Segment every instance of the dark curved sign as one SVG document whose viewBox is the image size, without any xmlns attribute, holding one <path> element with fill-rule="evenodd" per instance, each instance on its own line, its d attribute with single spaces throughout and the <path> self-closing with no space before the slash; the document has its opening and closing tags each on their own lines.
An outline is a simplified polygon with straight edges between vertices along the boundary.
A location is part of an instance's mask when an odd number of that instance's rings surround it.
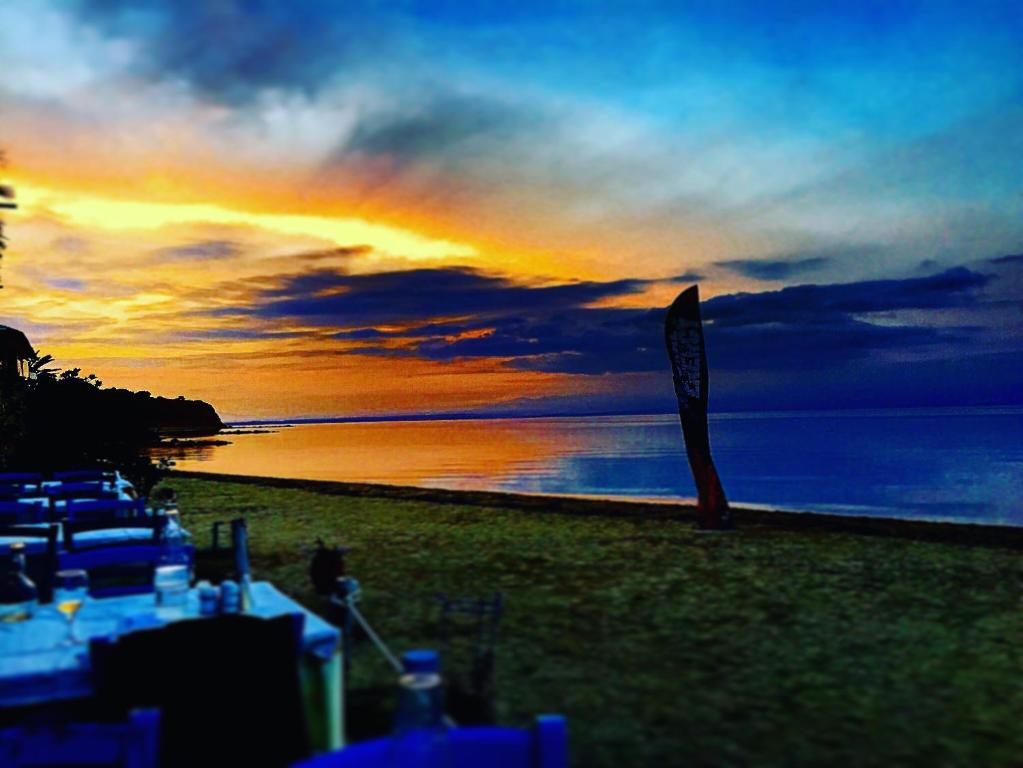
<svg viewBox="0 0 1023 768">
<path fill-rule="evenodd" d="M 722 485 L 711 457 L 707 416 L 708 390 L 708 374 L 697 286 L 693 286 L 680 293 L 669 309 L 665 319 L 665 339 L 671 366 L 680 419 L 689 462 L 698 492 L 698 524 L 700 528 L 714 530 L 732 528 L 731 512 Z"/>
</svg>

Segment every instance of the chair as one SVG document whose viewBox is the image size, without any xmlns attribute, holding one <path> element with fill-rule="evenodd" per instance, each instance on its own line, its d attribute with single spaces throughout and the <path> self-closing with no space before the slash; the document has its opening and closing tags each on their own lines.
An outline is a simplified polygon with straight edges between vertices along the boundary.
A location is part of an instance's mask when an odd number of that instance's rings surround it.
<svg viewBox="0 0 1023 768">
<path fill-rule="evenodd" d="M 116 499 L 120 496 L 117 491 L 108 487 L 105 483 L 98 481 L 90 481 L 86 482 L 62 482 L 58 484 L 46 485 L 43 489 L 46 494 L 55 500 L 82 499 Z"/>
<path fill-rule="evenodd" d="M 0 555 L 6 555 L 12 542 L 19 541 L 25 543 L 26 571 L 30 579 L 36 584 L 41 602 L 48 602 L 52 597 L 52 589 L 53 577 L 58 559 L 58 544 L 59 526 L 54 524 L 44 526 L 34 525 L 0 525 Z"/>
<path fill-rule="evenodd" d="M 35 472 L 6 472 L 0 474 L 0 484 L 16 484 L 20 485 L 27 484 L 37 484 L 43 480 L 43 473 Z"/>
<path fill-rule="evenodd" d="M 93 641 L 90 647 L 91 666 L 98 705 L 112 711 L 141 706 L 157 707 L 163 712 L 161 766 L 286 766 L 309 755 L 298 665 L 304 615 L 296 614 L 267 619 L 241 614 L 172 623 L 159 629 L 142 630 L 124 635 L 113 642 Z"/>
<path fill-rule="evenodd" d="M 95 499 L 69 498 L 63 509 L 64 515 L 69 522 L 127 520 L 142 517 L 145 513 L 145 499 L 124 500 L 115 498 Z"/>
<path fill-rule="evenodd" d="M 69 552 L 84 549 L 117 545 L 146 543 L 155 545 L 159 543 L 167 521 L 167 517 L 155 516 L 126 519 L 98 520 L 67 520 L 62 524 L 64 549 Z"/>
<path fill-rule="evenodd" d="M 49 503 L 44 500 L 32 500 L 18 501 L 0 500 L 0 524 L 18 524 L 49 523 Z"/>
<path fill-rule="evenodd" d="M 436 595 L 440 607 L 439 630 L 439 646 L 442 657 L 446 659 L 447 695 L 447 706 L 452 717 L 460 724 L 478 726 L 495 724 L 493 681 L 499 622 L 504 613 L 504 595 L 499 591 L 488 597 L 450 597 L 443 593 Z"/>
<path fill-rule="evenodd" d="M 154 710 L 135 710 L 124 723 L 62 723 L 54 725 L 22 725 L 0 731 L 0 764 L 6 768 L 41 768 L 85 766 L 121 766 L 125 768 L 156 768 L 160 713 Z"/>
<path fill-rule="evenodd" d="M 211 543 L 209 547 L 196 549 L 197 570 L 206 578 L 214 582 L 229 579 L 240 581 L 242 574 L 238 566 L 248 567 L 247 535 L 242 532 L 247 531 L 245 518 L 236 518 L 229 521 L 214 521 L 211 527 Z M 224 528 L 229 528 L 229 537 L 221 533 Z M 222 539 L 228 539 L 227 543 L 222 543 Z M 243 547 L 243 551 L 239 551 L 239 547 Z"/>
<path fill-rule="evenodd" d="M 56 481 L 67 482 L 82 482 L 101 481 L 110 482 L 115 479 L 115 472 L 110 470 L 92 469 L 79 469 L 73 470 L 57 471 L 53 473 L 52 479 Z"/>
<path fill-rule="evenodd" d="M 20 483 L 0 483 L 0 499 L 5 500 L 17 500 L 29 494 L 41 494 L 40 491 L 33 490 L 33 486 Z"/>
<path fill-rule="evenodd" d="M 152 592 L 154 571 L 163 553 L 163 548 L 155 544 L 133 544 L 116 544 L 59 552 L 57 558 L 59 569 L 81 569 L 89 572 L 89 594 L 94 597 L 108 597 Z"/>
<path fill-rule="evenodd" d="M 557 715 L 540 715 L 531 729 L 488 727 L 455 728 L 448 731 L 448 765 L 453 768 L 568 768 L 567 726 L 564 717 Z M 393 738 L 383 738 L 354 744 L 341 750 L 298 763 L 292 768 L 390 768 L 394 763 Z"/>
</svg>

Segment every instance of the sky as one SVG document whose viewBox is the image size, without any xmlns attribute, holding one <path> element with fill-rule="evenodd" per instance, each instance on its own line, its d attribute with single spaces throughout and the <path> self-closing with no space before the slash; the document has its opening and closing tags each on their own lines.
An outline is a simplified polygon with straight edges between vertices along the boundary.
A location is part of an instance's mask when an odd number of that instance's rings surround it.
<svg viewBox="0 0 1023 768">
<path fill-rule="evenodd" d="M 21 209 L 8 215 L 0 322 L 24 329 L 36 347 L 115 386 L 207 399 L 228 419 L 461 412 L 516 413 L 670 412 L 675 404 L 662 333 L 663 310 L 683 287 L 700 284 L 711 376 L 711 408 L 716 411 L 1023 404 L 1023 7 L 1016 2 L 530 2 L 320 2 L 304 1 L 6 0 L 0 6 L 0 143 Z"/>
</svg>

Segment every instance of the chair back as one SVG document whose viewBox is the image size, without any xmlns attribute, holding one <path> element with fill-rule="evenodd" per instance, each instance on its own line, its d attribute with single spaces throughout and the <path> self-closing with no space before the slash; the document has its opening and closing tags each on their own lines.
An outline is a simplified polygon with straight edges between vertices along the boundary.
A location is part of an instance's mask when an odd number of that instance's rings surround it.
<svg viewBox="0 0 1023 768">
<path fill-rule="evenodd" d="M 0 484 L 37 484 L 43 480 L 43 473 L 35 472 L 5 472 L 0 474 Z"/>
<path fill-rule="evenodd" d="M 57 557 L 59 569 L 82 569 L 89 573 L 89 594 L 94 597 L 108 597 L 152 592 L 154 572 L 163 553 L 163 548 L 155 544 L 139 544 L 134 543 L 101 546 L 59 552 Z"/>
<path fill-rule="evenodd" d="M 27 486 L 21 483 L 0 483 L 0 499 L 5 500 L 17 500 L 27 495 L 41 494 L 41 492 L 35 490 L 31 490 L 31 486 Z"/>
<path fill-rule="evenodd" d="M 73 470 L 58 471 L 53 473 L 53 480 L 64 482 L 77 482 L 110 481 L 115 479 L 115 471 L 98 469 L 77 469 Z"/>
<path fill-rule="evenodd" d="M 471 727 L 450 729 L 447 733 L 448 759 L 446 764 L 453 768 L 566 768 L 568 764 L 567 724 L 564 717 L 559 715 L 540 715 L 531 729 L 522 729 L 495 727 Z M 297 764 L 292 768 L 387 768 L 394 764 L 394 738 L 385 738 L 353 744 L 339 751 L 319 756 Z"/>
<path fill-rule="evenodd" d="M 0 500 L 0 524 L 14 524 L 49 523 L 49 503 L 44 500 L 30 500 L 20 501 Z"/>
<path fill-rule="evenodd" d="M 63 510 L 64 516 L 69 522 L 104 521 L 127 520 L 142 517 L 145 513 L 145 499 L 124 500 L 115 498 L 95 499 L 69 498 Z"/>
<path fill-rule="evenodd" d="M 118 766 L 124 768 L 154 768 L 157 764 L 160 713 L 155 710 L 133 710 L 125 722 L 113 723 L 61 723 L 53 725 L 23 725 L 0 730 L 0 765 L 11 768 L 46 768 L 54 766 L 65 766 L 69 768 L 80 766 Z"/>
<path fill-rule="evenodd" d="M 71 551 L 116 545 L 139 544 L 159 544 L 168 519 L 160 516 L 127 519 L 64 521 L 62 525 L 64 550 Z"/>
<path fill-rule="evenodd" d="M 99 705 L 115 710 L 141 706 L 157 707 L 163 712 L 161 758 L 163 768 L 182 766 L 285 766 L 308 755 L 298 663 L 304 615 L 296 614 L 267 619 L 241 614 L 170 623 L 164 627 L 125 634 L 113 642 L 92 642 L 90 650 L 94 687 Z"/>
<path fill-rule="evenodd" d="M 86 482 L 62 482 L 58 484 L 44 486 L 44 490 L 47 495 L 54 499 L 117 499 L 119 495 L 116 491 L 100 481 L 88 481 Z"/>
</svg>

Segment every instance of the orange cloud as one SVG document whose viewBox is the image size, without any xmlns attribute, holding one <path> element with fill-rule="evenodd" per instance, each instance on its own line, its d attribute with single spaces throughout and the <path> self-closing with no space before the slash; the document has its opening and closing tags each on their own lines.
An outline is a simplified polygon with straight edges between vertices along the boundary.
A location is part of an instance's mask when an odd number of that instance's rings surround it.
<svg viewBox="0 0 1023 768">
<path fill-rule="evenodd" d="M 197 354 L 175 359 L 137 360 L 76 358 L 73 362 L 88 372 L 97 371 L 105 385 L 147 390 L 159 395 L 175 396 L 182 392 L 214 403 L 226 419 L 393 413 L 438 413 L 474 409 L 523 398 L 579 391 L 572 377 L 558 374 L 507 371 L 485 361 L 438 363 L 409 357 L 397 359 L 349 354 L 272 357 L 262 353 L 249 356 L 219 355 L 212 348 L 209 355 Z"/>
</svg>

